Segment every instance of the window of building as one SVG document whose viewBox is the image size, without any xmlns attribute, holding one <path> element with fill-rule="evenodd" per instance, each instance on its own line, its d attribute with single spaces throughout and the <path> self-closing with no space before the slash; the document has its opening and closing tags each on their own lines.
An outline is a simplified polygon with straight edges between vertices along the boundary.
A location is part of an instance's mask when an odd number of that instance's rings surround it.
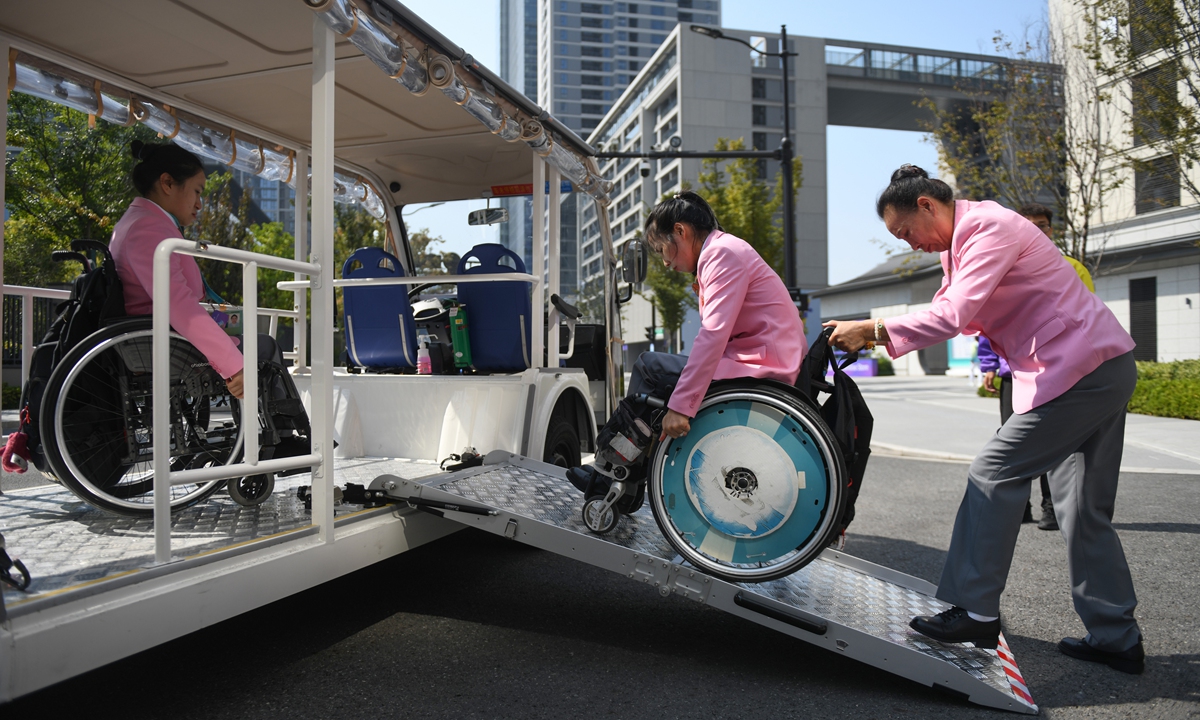
<svg viewBox="0 0 1200 720">
<path fill-rule="evenodd" d="M 752 105 L 752 124 L 763 126 L 767 125 L 767 107 L 760 105 Z"/>
<path fill-rule="evenodd" d="M 666 36 L 661 34 L 651 34 L 650 37 L 650 41 L 656 45 L 661 45 L 666 40 Z"/>
<path fill-rule="evenodd" d="M 767 150 L 767 134 L 764 132 L 752 132 L 752 147 L 756 150 Z"/>
<path fill-rule="evenodd" d="M 635 32 L 631 32 L 628 36 L 630 42 L 639 42 L 639 34 Z M 636 54 L 635 52 L 631 54 Z"/>
<path fill-rule="evenodd" d="M 1168 47 L 1178 42 L 1173 28 L 1177 26 L 1174 16 L 1176 4 L 1170 0 L 1129 0 L 1129 27 L 1131 48 L 1135 53 L 1142 54 Z"/>
<path fill-rule="evenodd" d="M 625 214 L 631 207 L 631 195 L 626 195 L 619 199 L 617 206 L 617 215 L 620 216 Z"/>
<path fill-rule="evenodd" d="M 757 178 L 762 179 L 767 179 L 767 160 L 764 158 L 759 158 L 755 160 Z"/>
<path fill-rule="evenodd" d="M 593 104 L 581 104 L 581 112 L 584 114 L 603 115 L 605 112 L 605 108 L 603 105 Z"/>
<path fill-rule="evenodd" d="M 560 59 L 560 68 L 563 69 L 568 69 L 568 61 L 565 59 Z"/>
<path fill-rule="evenodd" d="M 625 220 L 624 225 L 622 230 L 622 234 L 632 233 L 638 229 L 640 219 L 636 213 Z"/>
<path fill-rule="evenodd" d="M 591 3 L 580 3 L 580 13 L 605 14 L 605 8 L 603 5 Z"/>
<path fill-rule="evenodd" d="M 1164 156 L 1136 164 L 1135 169 L 1135 213 L 1140 214 L 1180 205 L 1180 172 L 1178 164 L 1172 156 Z"/>
<path fill-rule="evenodd" d="M 592 46 L 580 46 L 580 53 L 582 56 L 593 57 L 603 57 L 603 48 Z"/>
<path fill-rule="evenodd" d="M 1136 345 L 1133 351 L 1135 361 L 1157 361 L 1157 336 L 1156 277 L 1129 279 L 1130 317 L 1130 333 Z"/>
<path fill-rule="evenodd" d="M 630 46 L 628 54 L 631 56 L 635 57 L 639 56 L 639 48 L 635 46 Z"/>
<path fill-rule="evenodd" d="M 601 18 L 582 17 L 580 20 L 581 27 L 601 28 L 605 27 L 605 20 Z"/>
<path fill-rule="evenodd" d="M 665 9 L 661 6 L 651 6 L 650 11 L 650 15 L 661 16 L 665 15 Z"/>
<path fill-rule="evenodd" d="M 631 61 L 629 64 L 629 70 L 637 72 L 636 71 L 640 70 L 641 66 L 640 62 L 635 62 Z"/>
<path fill-rule="evenodd" d="M 600 76 L 588 75 L 580 75 L 580 85 L 604 85 L 604 78 Z"/>
<path fill-rule="evenodd" d="M 767 96 L 766 79 L 762 78 L 752 78 L 752 97 L 755 99 L 765 99 Z"/>
<path fill-rule="evenodd" d="M 581 63 L 581 69 L 585 71 L 595 71 L 599 72 L 604 70 L 604 63 L 597 61 L 591 61 L 583 60 Z"/>
<path fill-rule="evenodd" d="M 604 99 L 604 91 L 588 89 L 584 89 L 579 92 L 581 92 L 581 98 L 587 100 L 587 99 L 596 100 Z"/>
<path fill-rule="evenodd" d="M 1178 126 L 1178 116 L 1176 110 L 1178 99 L 1178 77 L 1175 67 L 1168 65 L 1162 65 L 1131 78 L 1131 86 L 1133 117 L 1134 145 L 1139 146 L 1158 141 L 1172 134 Z"/>
<path fill-rule="evenodd" d="M 564 84 L 569 84 L 569 75 L 565 73 L 560 73 L 559 78 L 560 76 L 560 82 Z"/>
<path fill-rule="evenodd" d="M 564 30 L 560 30 L 559 33 L 559 39 L 564 41 L 569 39 L 568 32 L 569 31 Z"/>
<path fill-rule="evenodd" d="M 641 202 L 642 198 L 642 191 L 641 184 L 639 183 L 635 186 L 632 198 L 634 203 L 637 204 Z"/>
<path fill-rule="evenodd" d="M 601 33 L 589 32 L 581 32 L 581 41 L 586 42 L 603 43 L 603 36 Z"/>
<path fill-rule="evenodd" d="M 766 68 L 766 56 L 761 53 L 768 51 L 766 45 L 766 37 L 756 36 L 751 36 L 749 41 L 754 50 L 750 51 L 752 67 Z"/>
<path fill-rule="evenodd" d="M 692 0 L 678 0 L 678 7 L 681 8 L 689 8 L 687 9 L 693 8 L 693 4 Z"/>
<path fill-rule="evenodd" d="M 659 194 L 662 195 L 675 188 L 678 183 L 678 167 L 676 167 L 663 176 L 659 184 Z"/>
<path fill-rule="evenodd" d="M 636 18 L 629 18 L 628 21 L 628 27 L 637 28 L 639 27 L 639 20 Z"/>
<path fill-rule="evenodd" d="M 693 22 L 694 18 L 693 13 L 680 11 L 678 14 L 678 20 L 681 22 Z"/>
<path fill-rule="evenodd" d="M 635 3 L 630 3 L 628 6 L 628 12 L 632 14 L 639 14 L 639 5 Z"/>
<path fill-rule="evenodd" d="M 667 30 L 667 25 L 666 21 L 658 20 L 652 20 L 650 24 L 651 29 L 658 30 Z"/>
<path fill-rule="evenodd" d="M 628 69 L 628 64 L 625 60 L 620 60 L 617 64 L 618 70 L 624 70 Z"/>
</svg>

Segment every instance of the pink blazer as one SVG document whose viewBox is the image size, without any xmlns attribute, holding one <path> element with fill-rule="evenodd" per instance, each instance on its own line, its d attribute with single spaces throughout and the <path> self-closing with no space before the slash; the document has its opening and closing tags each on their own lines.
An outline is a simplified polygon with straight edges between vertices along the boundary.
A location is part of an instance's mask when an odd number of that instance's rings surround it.
<svg viewBox="0 0 1200 720">
<path fill-rule="evenodd" d="M 1024 413 L 1059 396 L 1107 360 L 1131 351 L 1134 341 L 1103 302 L 1086 287 L 1050 240 L 1023 217 L 991 201 L 977 202 L 959 200 L 955 205 L 954 231 L 950 250 L 940 253 L 945 277 L 928 310 L 887 319 L 888 353 L 894 358 L 963 333 L 986 335 L 996 352 L 1007 360 L 1012 370 L 1014 413 Z"/>
<path fill-rule="evenodd" d="M 668 408 L 693 418 L 712 380 L 750 377 L 774 379 L 790 384 L 794 383 L 807 348 L 800 316 L 782 281 L 750 245 L 741 239 L 721 231 L 713 231 L 705 241 L 698 260 L 697 277 L 699 288 L 701 328 L 695 340 L 681 377 L 668 403 Z"/>
<path fill-rule="evenodd" d="M 153 254 L 161 240 L 180 237 L 180 231 L 165 210 L 150 200 L 140 197 L 135 199 L 115 227 L 109 246 L 123 284 L 126 312 L 132 315 L 145 315 L 153 312 Z M 195 259 L 191 256 L 176 254 L 171 259 L 170 321 L 172 328 L 202 352 L 216 371 L 227 380 L 242 369 L 242 355 L 233 339 L 220 328 L 199 304 L 205 295 L 202 277 Z"/>
</svg>

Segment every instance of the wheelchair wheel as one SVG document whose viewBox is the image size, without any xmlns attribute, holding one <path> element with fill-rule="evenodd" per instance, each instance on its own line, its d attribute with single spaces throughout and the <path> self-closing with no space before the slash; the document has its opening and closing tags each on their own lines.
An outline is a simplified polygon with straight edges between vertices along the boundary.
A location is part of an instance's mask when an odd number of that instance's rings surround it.
<svg viewBox="0 0 1200 720">
<path fill-rule="evenodd" d="M 832 434 L 815 410 L 782 384 L 765 381 L 734 381 L 715 384 L 702 402 L 687 436 L 661 443 L 652 459 L 648 492 L 654 516 L 667 540 L 683 558 L 706 573 L 734 582 L 761 582 L 782 577 L 813 561 L 832 540 L 845 502 L 846 469 Z"/>
<path fill-rule="evenodd" d="M 100 330 L 79 343 L 58 364 L 49 381 L 42 406 L 41 429 L 47 459 L 54 474 L 79 497 L 100 508 L 126 516 L 145 517 L 153 515 L 153 412 L 151 320 L 147 319 L 120 323 Z M 239 407 L 203 354 L 178 335 L 170 335 L 170 381 L 171 467 L 173 471 L 228 464 L 240 459 L 242 442 Z M 172 512 L 201 501 L 226 484 L 225 480 L 173 485 L 170 489 Z"/>
</svg>

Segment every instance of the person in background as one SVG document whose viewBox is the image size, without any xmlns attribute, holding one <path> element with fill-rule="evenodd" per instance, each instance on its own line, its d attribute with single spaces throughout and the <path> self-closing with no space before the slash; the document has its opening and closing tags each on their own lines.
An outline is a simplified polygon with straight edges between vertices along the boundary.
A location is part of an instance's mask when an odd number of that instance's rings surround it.
<svg viewBox="0 0 1200 720">
<path fill-rule="evenodd" d="M 944 643 L 970 642 L 982 648 L 996 648 L 1000 632 L 1000 599 L 1008 576 L 1032 477 L 1048 471 L 1056 513 L 1066 545 L 1073 604 L 1087 631 L 1085 638 L 1063 638 L 1057 647 L 1068 656 L 1140 675 L 1145 669 L 1142 632 L 1133 614 L 1138 601 L 1119 537 L 1112 525 L 1124 439 L 1126 408 L 1137 380 L 1133 341 L 1110 310 L 1081 284 L 1049 239 L 1021 216 L 992 202 L 955 201 L 950 187 L 917 167 L 905 164 L 895 172 L 875 208 L 891 234 L 917 250 L 940 253 L 944 278 L 928 309 L 890 318 L 862 321 L 832 321 L 831 344 L 851 353 L 873 341 L 882 342 L 893 359 L 965 333 L 983 333 L 1011 366 L 1014 413 L 972 461 L 936 597 L 953 607 L 937 615 L 914 617 L 910 624 L 916 631 Z"/>
<path fill-rule="evenodd" d="M 983 385 L 986 391 L 1000 396 L 1000 410 L 1002 425 L 1012 414 L 1012 394 L 1011 371 L 1006 361 L 995 352 L 987 338 L 981 335 L 979 349 L 981 368 L 985 374 Z M 1020 208 L 1019 213 L 1031 222 L 1049 238 L 1053 241 L 1052 211 L 1039 203 L 1029 203 Z M 1037 526 L 1043 530 L 1058 530 L 1059 526 L 1055 516 L 1047 474 L 1042 474 L 1039 482 L 1042 496 L 1041 509 L 1042 513 Z M 1090 273 L 1084 265 L 1070 256 L 1063 255 L 1064 259 L 1070 264 L 1089 291 L 1094 292 L 1095 288 Z M 1023 522 L 1033 522 L 1031 503 L 1027 502 Z"/>
</svg>

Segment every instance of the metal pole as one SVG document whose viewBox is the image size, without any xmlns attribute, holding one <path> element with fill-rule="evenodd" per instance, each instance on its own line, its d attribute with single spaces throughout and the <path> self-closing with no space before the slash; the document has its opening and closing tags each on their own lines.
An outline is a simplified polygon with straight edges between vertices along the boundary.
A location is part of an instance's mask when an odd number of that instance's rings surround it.
<svg viewBox="0 0 1200 720">
<path fill-rule="evenodd" d="M 159 244 L 154 253 L 152 328 L 152 378 L 153 466 L 154 470 L 153 489 L 153 521 L 155 544 L 155 563 L 170 562 L 170 509 L 169 384 L 170 278 L 171 240 Z"/>
<path fill-rule="evenodd" d="M 5 192 L 7 157 L 7 144 L 5 150 L 5 161 L 0 164 L 0 208 L 5 208 Z M 3 218 L 0 216 L 0 288 L 4 287 L 4 227 Z M 0 137 L 7 138 L 7 100 L 11 91 L 6 91 L 6 102 L 0 106 Z M 3 58 L 5 70 L 7 71 L 8 67 L 10 47 L 7 41 L 0 37 L 0 58 Z M 28 377 L 28 367 L 26 359 L 26 349 L 23 344 L 22 353 L 22 376 L 21 383 L 22 388 Z M 0 292 L 0 328 L 3 328 L 3 296 Z M 28 308 L 32 303 L 27 302 L 23 307 Z M 28 313 L 27 309 L 23 311 Z"/>
<path fill-rule="evenodd" d="M 534 302 L 534 312 L 541 314 L 548 306 L 550 294 L 560 294 L 561 256 L 561 184 L 560 175 L 556 167 L 547 165 L 547 177 L 550 187 L 548 197 L 548 287 L 546 293 L 538 292 L 541 303 Z M 554 368 L 559 367 L 559 313 L 552 307 L 549 316 L 552 320 L 548 328 L 547 347 L 547 367 Z"/>
<path fill-rule="evenodd" d="M 309 258 L 308 217 L 308 193 L 304 190 L 306 183 L 301 182 L 300 178 L 307 178 L 308 168 L 308 152 L 300 149 L 293 158 L 293 173 L 295 177 L 297 190 L 296 194 L 294 231 L 295 251 L 294 259 L 306 262 Z M 294 347 L 296 354 L 294 365 L 298 371 L 306 371 L 308 366 L 308 338 L 307 313 L 308 289 L 295 290 L 294 305 L 299 317 L 294 321 Z M 294 280 L 308 279 L 306 275 L 295 273 Z"/>
<path fill-rule="evenodd" d="M 257 373 L 258 361 L 257 262 L 243 263 L 243 307 L 242 322 L 243 328 L 242 339 L 243 361 L 243 399 L 241 405 L 242 428 L 244 429 L 244 441 L 243 462 L 255 466 L 259 461 L 259 437 L 258 378 Z"/>
<path fill-rule="evenodd" d="M 534 152 L 533 159 L 532 181 L 533 191 L 531 204 L 532 220 L 532 246 L 531 259 L 534 266 L 527 271 L 539 281 L 531 286 L 533 314 L 530 363 L 533 368 L 543 367 L 544 329 L 544 319 L 543 310 L 545 306 L 544 291 L 544 238 L 546 199 L 545 184 L 547 180 L 547 164 Z"/>
<path fill-rule="evenodd" d="M 333 205 L 334 185 L 335 35 L 315 14 L 313 20 L 312 118 L 312 255 L 320 270 L 312 291 L 312 310 L 311 405 L 312 451 L 322 456 L 321 465 L 313 469 L 312 501 L 312 523 L 319 526 L 321 542 L 332 543 L 334 539 L 332 428 L 333 418 L 333 364 L 334 291 L 332 286 L 334 267 L 334 216 Z M 297 193 L 305 192 L 305 177 L 297 177 Z"/>
<path fill-rule="evenodd" d="M 790 135 L 790 97 L 788 61 L 789 57 L 786 25 L 781 25 L 781 52 L 783 92 L 784 134 L 780 150 L 783 169 L 783 185 L 784 201 L 785 283 L 789 290 L 796 288 L 795 227 L 794 193 L 793 186 L 793 147 Z"/>
</svg>

